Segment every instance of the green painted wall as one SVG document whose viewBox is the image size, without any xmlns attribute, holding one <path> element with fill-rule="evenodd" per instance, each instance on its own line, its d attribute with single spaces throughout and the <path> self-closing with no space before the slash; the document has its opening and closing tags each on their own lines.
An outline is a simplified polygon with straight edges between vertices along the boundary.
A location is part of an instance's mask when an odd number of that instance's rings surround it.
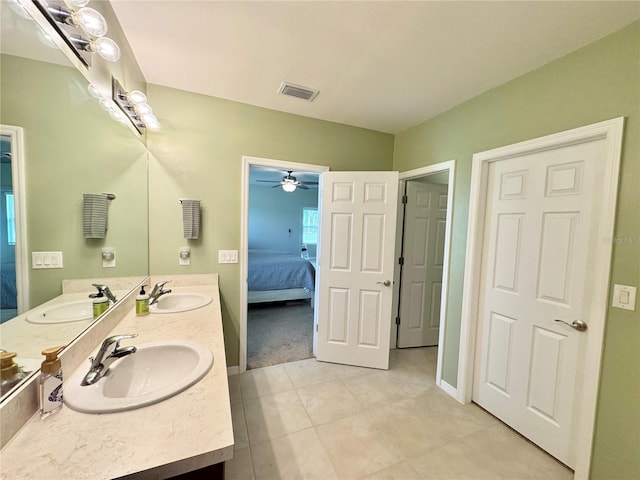
<svg viewBox="0 0 640 480">
<path fill-rule="evenodd" d="M 455 200 L 447 326 L 445 334 L 443 378 L 453 386 L 457 384 L 458 350 L 472 155 L 477 152 L 621 116 L 626 117 L 622 157 L 611 283 L 640 286 L 640 109 L 640 22 L 624 29 L 523 76 L 474 98 L 433 119 L 397 135 L 395 139 L 393 169 L 404 171 L 456 158 Z M 592 477 L 605 479 L 640 478 L 640 313 L 610 308 L 607 317 L 592 472 Z"/>
<path fill-rule="evenodd" d="M 162 123 L 162 131 L 148 135 L 148 147 L 150 151 L 149 179 L 150 249 L 150 270 L 154 275 L 219 272 L 221 298 L 227 360 L 229 365 L 238 365 L 239 340 L 240 294 L 239 264 L 217 264 L 218 249 L 240 249 L 241 169 L 243 155 L 295 162 L 330 166 L 331 170 L 390 170 L 393 162 L 393 135 L 332 123 L 150 84 L 147 91 L 150 104 Z M 181 209 L 178 199 L 184 197 L 202 200 L 202 225 L 200 240 L 185 240 L 182 235 Z M 192 246 L 191 266 L 178 266 L 178 250 L 179 246 Z"/>
<path fill-rule="evenodd" d="M 30 270 L 30 303 L 33 307 L 60 294 L 62 279 L 144 275 L 148 274 L 147 183 L 147 157 L 145 145 L 127 129 L 111 119 L 87 93 L 86 80 L 73 68 L 5 55 L 0 57 L 2 73 L 0 83 L 0 123 L 24 128 L 27 210 L 28 251 L 63 251 L 63 269 Z M 87 193 L 114 193 L 117 197 L 109 206 L 109 226 L 105 239 L 84 239 L 82 231 L 82 192 Z M 116 251 L 116 268 L 102 268 L 101 250 L 103 246 L 115 247 Z"/>
</svg>

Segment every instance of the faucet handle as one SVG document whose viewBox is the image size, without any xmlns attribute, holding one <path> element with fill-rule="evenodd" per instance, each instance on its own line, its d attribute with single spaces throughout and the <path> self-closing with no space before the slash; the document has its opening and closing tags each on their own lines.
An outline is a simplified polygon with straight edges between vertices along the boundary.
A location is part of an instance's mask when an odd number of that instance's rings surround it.
<svg viewBox="0 0 640 480">
<path fill-rule="evenodd" d="M 115 349 L 117 349 L 121 340 L 127 339 L 134 338 L 138 336 L 138 334 L 124 334 L 122 335 L 117 335 L 106 338 L 103 342 L 103 346 L 105 347 L 111 345 L 111 344 L 115 344 L 114 350 Z"/>
<path fill-rule="evenodd" d="M 98 291 L 104 291 L 107 287 L 106 285 L 102 284 L 93 283 L 92 286 L 98 289 Z"/>
<path fill-rule="evenodd" d="M 154 285 L 158 288 L 161 288 L 168 283 L 169 283 L 173 280 L 168 280 L 164 281 L 158 282 Z"/>
</svg>

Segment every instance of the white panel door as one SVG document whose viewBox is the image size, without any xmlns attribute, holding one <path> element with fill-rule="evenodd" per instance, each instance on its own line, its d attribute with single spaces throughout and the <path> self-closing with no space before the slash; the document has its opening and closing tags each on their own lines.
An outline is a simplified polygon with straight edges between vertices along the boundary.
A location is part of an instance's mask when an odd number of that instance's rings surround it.
<svg viewBox="0 0 640 480">
<path fill-rule="evenodd" d="M 392 282 L 393 277 L 398 178 L 398 172 L 326 172 L 321 175 L 321 228 L 317 309 L 318 314 L 316 357 L 322 361 L 384 369 L 388 369 L 390 332 L 392 313 Z"/>
<path fill-rule="evenodd" d="M 574 395 L 580 380 L 588 331 L 579 331 L 555 320 L 562 320 L 570 324 L 577 320 L 590 324 L 590 311 L 586 307 L 593 280 L 590 276 L 594 254 L 600 241 L 592 224 L 599 211 L 598 186 L 601 164 L 597 157 L 604 155 L 604 140 L 585 143 L 493 162 L 489 166 L 480 303 L 473 400 L 569 466 L 574 468 L 575 454 L 571 444 L 576 441 L 573 420 L 581 400 Z"/>
<path fill-rule="evenodd" d="M 439 336 L 440 315 L 447 203 L 447 185 L 435 184 L 413 181 L 408 181 L 406 185 L 407 202 L 405 208 L 403 256 L 405 262 L 402 266 L 398 336 L 397 344 L 399 348 L 410 347 L 433 346 L 438 344 Z"/>
</svg>

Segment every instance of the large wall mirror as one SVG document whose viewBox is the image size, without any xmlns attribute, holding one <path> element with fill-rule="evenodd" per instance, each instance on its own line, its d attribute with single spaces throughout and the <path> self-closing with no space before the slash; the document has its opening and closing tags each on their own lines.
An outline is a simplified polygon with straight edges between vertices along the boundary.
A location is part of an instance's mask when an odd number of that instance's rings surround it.
<svg viewBox="0 0 640 480">
<path fill-rule="evenodd" d="M 48 324 L 26 322 L 26 312 L 61 295 L 63 280 L 73 279 L 112 279 L 115 289 L 123 294 L 132 289 L 148 274 L 147 150 L 142 140 L 129 129 L 112 119 L 89 93 L 87 81 L 60 51 L 48 45 L 38 26 L 10 2 L 0 1 L 1 27 L 0 124 L 7 127 L 0 136 L 2 158 L 0 234 L 2 281 L 1 289 L 3 321 L 0 327 L 0 349 L 17 352 L 16 363 L 28 366 L 41 359 L 40 352 L 47 347 L 68 343 L 90 325 L 93 320 Z M 21 309 L 11 291 L 17 289 L 12 254 L 16 247 L 12 229 L 12 169 L 16 167 L 21 161 L 24 172 L 24 190 L 26 231 L 26 242 L 21 243 L 29 261 L 26 271 L 28 294 Z M 108 226 L 105 238 L 85 238 L 83 230 L 83 196 L 87 193 L 107 193 L 115 195 L 108 208 Z M 62 252 L 62 268 L 34 268 L 32 252 Z M 115 266 L 104 266 L 102 252 L 105 247 L 115 251 Z M 15 138 L 6 132 L 21 131 L 22 145 L 17 145 Z M 91 290 L 91 281 L 87 280 L 87 291 Z"/>
</svg>

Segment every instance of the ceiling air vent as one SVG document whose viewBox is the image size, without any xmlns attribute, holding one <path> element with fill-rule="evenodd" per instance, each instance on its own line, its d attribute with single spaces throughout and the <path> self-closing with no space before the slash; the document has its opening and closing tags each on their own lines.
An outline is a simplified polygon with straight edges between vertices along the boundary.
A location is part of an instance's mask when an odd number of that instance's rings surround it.
<svg viewBox="0 0 640 480">
<path fill-rule="evenodd" d="M 320 90 L 315 90 L 310 88 L 292 84 L 284 81 L 277 92 L 286 95 L 296 97 L 308 101 L 312 101 L 316 97 Z"/>
</svg>

